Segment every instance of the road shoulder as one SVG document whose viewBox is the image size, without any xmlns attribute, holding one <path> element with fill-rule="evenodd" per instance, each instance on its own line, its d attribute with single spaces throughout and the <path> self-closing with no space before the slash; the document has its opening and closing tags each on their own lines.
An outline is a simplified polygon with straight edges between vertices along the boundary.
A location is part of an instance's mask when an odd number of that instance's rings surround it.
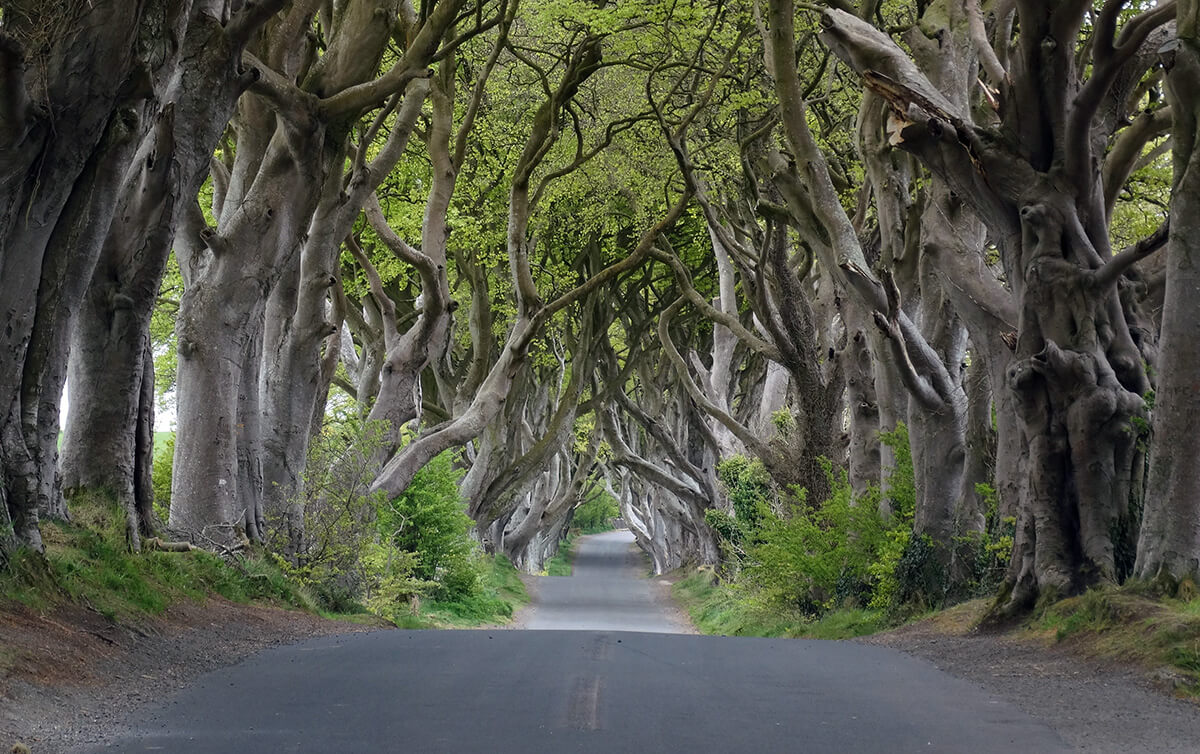
<svg viewBox="0 0 1200 754">
<path fill-rule="evenodd" d="M 82 606 L 64 606 L 45 614 L 18 605 L 0 611 L 0 648 L 15 650 L 0 667 L 0 750 L 5 751 L 19 741 L 35 752 L 61 751 L 99 740 L 143 704 L 183 687 L 201 674 L 236 663 L 268 647 L 294 643 L 314 637 L 378 630 L 382 627 L 330 620 L 294 610 L 238 604 L 215 596 L 200 603 L 189 602 L 174 604 L 162 615 L 131 626 L 116 624 Z"/>
<path fill-rule="evenodd" d="M 948 674 L 975 683 L 1054 728 L 1065 741 L 1080 750 L 1097 754 L 1179 754 L 1200 751 L 1200 708 L 1194 703 L 1166 695 L 1139 667 L 1083 657 L 1063 646 L 1049 646 L 1029 638 L 979 632 L 927 620 L 855 640 L 862 643 L 890 647 L 927 661 Z"/>
</svg>

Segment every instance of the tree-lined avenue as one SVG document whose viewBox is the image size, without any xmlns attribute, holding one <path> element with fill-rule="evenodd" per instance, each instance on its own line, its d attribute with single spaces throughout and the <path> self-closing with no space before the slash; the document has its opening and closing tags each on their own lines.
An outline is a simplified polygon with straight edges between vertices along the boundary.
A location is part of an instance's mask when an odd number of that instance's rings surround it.
<svg viewBox="0 0 1200 754">
<path fill-rule="evenodd" d="M 184 754 L 247 752 L 523 752 L 844 752 L 902 754 L 906 752 L 1064 752 L 1068 749 L 1053 731 L 1009 704 L 922 661 L 889 649 L 854 643 L 672 635 L 625 631 L 391 631 L 320 639 L 267 651 L 241 664 L 210 674 L 139 719 L 139 724 L 97 751 L 169 751 Z M 581 539 L 574 577 L 544 578 L 529 626 L 599 623 L 603 615 L 615 625 L 639 625 L 662 632 L 671 624 L 639 578 L 626 533 Z"/>
</svg>

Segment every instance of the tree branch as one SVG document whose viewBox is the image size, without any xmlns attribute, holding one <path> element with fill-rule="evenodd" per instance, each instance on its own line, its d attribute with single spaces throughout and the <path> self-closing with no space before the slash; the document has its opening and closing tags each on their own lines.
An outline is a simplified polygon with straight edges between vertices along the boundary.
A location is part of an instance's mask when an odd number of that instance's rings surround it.
<svg viewBox="0 0 1200 754">
<path fill-rule="evenodd" d="M 1107 261 L 1104 265 L 1094 272 L 1093 283 L 1097 288 L 1104 289 L 1115 284 L 1120 278 L 1132 265 L 1156 252 L 1165 246 L 1169 239 L 1170 229 L 1169 220 L 1164 222 L 1152 235 L 1125 249 Z"/>
</svg>

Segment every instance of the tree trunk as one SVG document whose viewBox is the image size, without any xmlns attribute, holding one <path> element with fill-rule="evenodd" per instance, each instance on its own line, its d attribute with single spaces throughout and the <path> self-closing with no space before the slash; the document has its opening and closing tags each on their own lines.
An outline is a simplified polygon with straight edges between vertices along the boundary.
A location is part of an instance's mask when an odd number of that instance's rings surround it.
<svg viewBox="0 0 1200 754">
<path fill-rule="evenodd" d="M 1170 237 L 1166 252 L 1166 291 L 1159 348 L 1158 381 L 1153 410 L 1153 434 L 1144 514 L 1135 569 L 1139 578 L 1163 578 L 1169 586 L 1184 578 L 1200 579 L 1200 379 L 1200 340 L 1196 337 L 1200 314 L 1200 106 L 1195 95 L 1200 89 L 1200 11 L 1195 0 L 1180 0 L 1178 14 L 1178 44 L 1168 76 L 1174 120 L 1174 181 L 1170 213 Z"/>
</svg>

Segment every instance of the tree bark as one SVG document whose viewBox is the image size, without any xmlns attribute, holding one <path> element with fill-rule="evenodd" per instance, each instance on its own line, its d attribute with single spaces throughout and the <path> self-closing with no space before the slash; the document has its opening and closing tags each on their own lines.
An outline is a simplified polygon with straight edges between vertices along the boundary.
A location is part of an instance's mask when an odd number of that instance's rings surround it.
<svg viewBox="0 0 1200 754">
<path fill-rule="evenodd" d="M 1180 0 L 1177 27 L 1178 43 L 1167 78 L 1175 121 L 1173 129 L 1174 177 L 1170 214 L 1170 237 L 1166 251 L 1166 290 L 1159 347 L 1158 381 L 1153 410 L 1153 431 L 1144 515 L 1139 541 L 1136 574 L 1145 579 L 1163 578 L 1170 587 L 1185 577 L 1200 581 L 1200 432 L 1200 345 L 1195 332 L 1200 319 L 1200 193 L 1200 105 L 1194 96 L 1200 85 L 1200 7 L 1195 0 Z"/>
<path fill-rule="evenodd" d="M 178 10 L 173 3 L 145 1 L 132 6 L 109 4 L 80 6 L 73 24 L 62 24 L 56 7 L 28 1 L 5 6 L 5 29 L 0 35 L 0 76 L 4 82 L 0 100 L 0 312 L 5 322 L 0 332 L 0 497 L 13 530 L 0 533 L 0 551 L 23 545 L 40 551 L 39 510 L 65 515 L 55 478 L 58 413 L 70 328 L 116 203 L 113 199 L 141 130 L 136 108 L 147 93 L 143 73 L 154 65 L 137 57 L 146 8 L 167 15 Z M 27 64 L 26 54 L 37 54 L 36 64 Z"/>
</svg>

